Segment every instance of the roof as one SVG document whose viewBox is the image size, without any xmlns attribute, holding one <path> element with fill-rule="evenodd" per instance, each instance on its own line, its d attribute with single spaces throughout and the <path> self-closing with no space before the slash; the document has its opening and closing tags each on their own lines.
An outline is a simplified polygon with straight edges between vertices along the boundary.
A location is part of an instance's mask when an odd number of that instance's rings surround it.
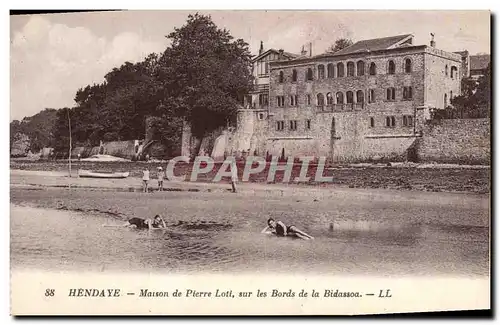
<svg viewBox="0 0 500 325">
<path fill-rule="evenodd" d="M 256 61 L 263 57 L 267 56 L 268 54 L 273 53 L 279 54 L 279 51 L 271 48 L 271 49 L 265 51 L 252 59 L 252 61 Z M 297 58 L 299 55 L 284 51 L 283 54 L 286 58 L 290 59 Z"/>
<path fill-rule="evenodd" d="M 413 38 L 413 34 L 407 34 L 403 35 L 393 36 L 388 37 L 373 39 L 359 41 L 352 45 L 334 53 L 337 55 L 351 54 L 351 53 L 371 51 L 381 50 L 388 49 L 396 47 Z"/>
<path fill-rule="evenodd" d="M 461 55 L 463 57 L 467 57 L 469 54 L 470 53 L 466 50 L 462 51 L 454 51 L 453 53 Z"/>
<path fill-rule="evenodd" d="M 470 56 L 470 69 L 473 70 L 480 70 L 487 69 L 491 59 L 490 60 L 490 55 L 473 55 L 475 56 Z"/>
</svg>

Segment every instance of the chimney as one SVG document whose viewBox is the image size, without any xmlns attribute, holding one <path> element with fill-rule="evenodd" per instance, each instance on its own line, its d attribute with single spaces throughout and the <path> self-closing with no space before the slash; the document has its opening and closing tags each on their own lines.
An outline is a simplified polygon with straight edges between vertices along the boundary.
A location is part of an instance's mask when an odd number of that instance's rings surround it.
<svg viewBox="0 0 500 325">
<path fill-rule="evenodd" d="M 284 51 L 283 49 L 279 49 L 279 60 L 282 60 L 283 59 L 283 55 Z"/>
<path fill-rule="evenodd" d="M 434 33 L 430 33 L 431 37 L 430 46 L 434 48 L 436 47 L 436 42 L 435 44 L 434 38 L 435 34 Z"/>
<path fill-rule="evenodd" d="M 260 44 L 259 55 L 262 54 L 264 49 L 263 48 L 263 42 L 262 40 Z"/>
<path fill-rule="evenodd" d="M 301 51 L 301 56 L 305 56 L 307 53 L 307 52 L 304 47 L 303 45 Z"/>
</svg>

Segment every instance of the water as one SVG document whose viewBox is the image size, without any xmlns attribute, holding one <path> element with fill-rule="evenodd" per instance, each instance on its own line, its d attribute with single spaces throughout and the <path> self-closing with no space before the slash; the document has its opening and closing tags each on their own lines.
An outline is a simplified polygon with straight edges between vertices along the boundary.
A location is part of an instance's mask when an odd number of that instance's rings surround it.
<svg viewBox="0 0 500 325">
<path fill-rule="evenodd" d="M 120 270 L 178 273 L 214 272 L 287 273 L 398 275 L 456 274 L 486 276 L 489 271 L 489 228 L 482 226 L 452 226 L 439 223 L 416 224 L 412 223 L 401 224 L 373 221 L 353 221 L 348 219 L 330 220 L 321 214 L 308 218 L 292 218 L 292 222 L 315 237 L 315 241 L 281 238 L 258 233 L 265 226 L 260 219 L 252 218 L 236 203 L 224 205 L 231 217 L 208 217 L 212 204 L 216 207 L 216 202 L 210 202 L 203 206 L 195 206 L 190 216 L 183 204 L 186 219 L 167 220 L 168 230 L 149 231 L 118 227 L 124 221 L 99 212 L 82 212 L 37 208 L 11 204 L 11 264 L 13 268 L 24 269 L 95 271 L 103 272 Z M 204 218 L 191 216 L 198 213 L 196 209 L 205 210 Z M 255 210 L 260 210 L 261 206 L 250 201 Z M 175 206 L 170 202 L 170 206 L 175 212 Z M 297 215 L 301 215 L 299 203 Z M 138 195 L 126 193 L 121 195 Z"/>
</svg>

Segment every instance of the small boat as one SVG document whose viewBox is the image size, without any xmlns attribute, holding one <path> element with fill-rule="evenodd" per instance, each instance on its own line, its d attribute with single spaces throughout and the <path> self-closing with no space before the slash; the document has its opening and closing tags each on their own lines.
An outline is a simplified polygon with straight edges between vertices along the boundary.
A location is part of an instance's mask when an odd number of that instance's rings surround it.
<svg viewBox="0 0 500 325">
<path fill-rule="evenodd" d="M 94 172 L 86 170 L 79 169 L 78 172 L 78 177 L 89 178 L 126 178 L 129 176 L 129 172 L 114 172 L 110 173 L 102 172 Z"/>
</svg>

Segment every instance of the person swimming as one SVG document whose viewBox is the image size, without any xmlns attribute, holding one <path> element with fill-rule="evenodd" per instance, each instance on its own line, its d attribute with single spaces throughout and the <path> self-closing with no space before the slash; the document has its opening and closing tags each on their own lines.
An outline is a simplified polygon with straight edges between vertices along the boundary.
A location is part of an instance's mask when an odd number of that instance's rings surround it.
<svg viewBox="0 0 500 325">
<path fill-rule="evenodd" d="M 269 218 L 267 222 L 268 226 L 263 229 L 261 233 L 270 233 L 274 234 L 279 237 L 292 236 L 298 237 L 306 240 L 313 239 L 315 238 L 300 230 L 294 225 L 286 226 L 283 222 L 274 220 L 273 218 Z"/>
<path fill-rule="evenodd" d="M 134 227 L 138 229 L 149 229 L 166 228 L 166 224 L 162 217 L 159 215 L 154 215 L 156 216 L 152 219 L 144 219 L 136 217 L 129 219 L 125 226 L 130 227 Z"/>
</svg>

